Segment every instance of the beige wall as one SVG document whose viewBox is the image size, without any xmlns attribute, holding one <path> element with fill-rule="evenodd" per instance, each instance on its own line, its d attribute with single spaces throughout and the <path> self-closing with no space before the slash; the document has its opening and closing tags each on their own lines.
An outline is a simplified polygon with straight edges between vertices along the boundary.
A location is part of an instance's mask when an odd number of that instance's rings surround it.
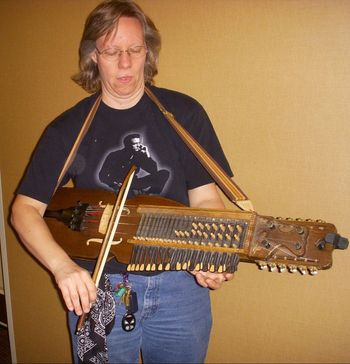
<svg viewBox="0 0 350 364">
<path fill-rule="evenodd" d="M 350 199 L 349 126 L 350 102 L 350 2 L 333 0 L 273 0 L 140 0 L 139 2 L 152 17 L 162 33 L 163 42 L 158 85 L 179 90 L 194 96 L 204 105 L 212 120 L 239 183 L 253 201 L 258 212 L 271 215 L 318 218 L 335 223 L 342 235 L 349 236 Z M 213 294 L 214 327 L 207 362 L 233 363 L 252 362 L 350 362 L 350 322 L 349 251 L 335 251 L 334 268 L 315 277 L 261 272 L 253 265 L 241 264 L 235 280 Z M 77 47 L 85 17 L 97 0 L 1 0 L 0 4 L 1 64 L 1 166 L 6 214 L 16 186 L 34 146 L 44 127 L 59 113 L 80 99 L 85 94 L 68 79 L 76 69 Z M 65 325 L 65 313 L 50 277 L 24 250 L 7 226 L 8 255 L 18 362 L 66 362 L 70 360 L 69 343 Z"/>
</svg>

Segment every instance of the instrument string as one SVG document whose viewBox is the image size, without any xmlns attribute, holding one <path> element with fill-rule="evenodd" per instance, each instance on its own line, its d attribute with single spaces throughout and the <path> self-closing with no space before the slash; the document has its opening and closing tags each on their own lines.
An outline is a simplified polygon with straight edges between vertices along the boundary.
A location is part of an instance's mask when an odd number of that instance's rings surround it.
<svg viewBox="0 0 350 364">
<path fill-rule="evenodd" d="M 122 214 L 119 223 L 120 228 L 116 234 L 121 236 L 128 235 L 127 228 L 136 227 L 135 235 L 142 237 L 149 237 L 167 239 L 181 239 L 184 241 L 195 240 L 205 245 L 214 243 L 218 246 L 232 247 L 236 247 L 240 245 L 242 238 L 242 234 L 244 227 L 240 225 L 241 221 L 225 220 L 218 220 L 214 218 L 206 218 L 200 219 L 188 216 L 171 215 L 154 213 L 141 214 L 140 220 L 134 215 Z M 91 228 L 96 229 L 96 224 L 99 224 L 105 208 L 93 206 L 88 208 L 83 220 L 83 225 L 85 229 Z"/>
<path fill-rule="evenodd" d="M 105 207 L 103 207 L 96 205 L 89 205 L 86 209 L 84 214 L 83 223 L 99 224 L 101 220 L 101 218 L 105 210 Z M 139 224 L 135 223 L 125 222 L 120 221 L 119 225 L 137 226 Z M 121 214 L 121 219 L 127 219 L 132 218 L 134 217 L 129 215 L 125 215 Z M 124 207 L 132 207 L 136 209 L 137 205 L 127 205 Z"/>
<path fill-rule="evenodd" d="M 119 226 L 118 231 L 115 231 L 114 238 L 119 236 L 120 238 L 132 235 L 144 239 L 157 239 L 192 243 L 196 245 L 202 245 L 222 247 L 227 248 L 236 248 L 241 245 L 246 223 L 242 221 L 234 219 L 219 219 L 216 217 L 204 217 L 188 215 L 181 215 L 158 211 L 159 212 L 152 211 L 144 213 L 137 213 L 138 205 L 127 205 L 119 211 Z M 112 223 L 115 218 L 110 212 L 110 208 L 115 208 L 115 206 L 110 204 L 104 205 L 100 204 L 83 204 L 84 209 L 83 212 L 80 205 L 73 208 L 73 219 L 80 220 L 79 230 L 87 232 L 92 231 L 102 233 L 103 229 L 104 221 Z"/>
</svg>

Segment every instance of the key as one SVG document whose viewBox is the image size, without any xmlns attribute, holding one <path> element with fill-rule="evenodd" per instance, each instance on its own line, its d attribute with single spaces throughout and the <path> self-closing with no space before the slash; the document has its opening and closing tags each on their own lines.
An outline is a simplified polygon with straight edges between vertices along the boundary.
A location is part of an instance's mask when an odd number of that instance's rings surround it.
<svg viewBox="0 0 350 364">
<path fill-rule="evenodd" d="M 128 290 L 125 296 L 125 305 L 127 312 L 133 314 L 137 312 L 138 310 L 138 305 L 137 296 L 136 292 L 130 289 L 131 290 Z"/>
</svg>

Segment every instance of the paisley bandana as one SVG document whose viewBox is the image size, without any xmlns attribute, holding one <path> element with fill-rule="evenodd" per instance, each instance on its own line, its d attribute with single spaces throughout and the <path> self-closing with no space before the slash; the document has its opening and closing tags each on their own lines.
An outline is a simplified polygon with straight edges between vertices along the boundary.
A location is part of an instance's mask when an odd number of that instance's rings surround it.
<svg viewBox="0 0 350 364">
<path fill-rule="evenodd" d="M 104 273 L 103 281 L 97 291 L 97 299 L 95 303 L 92 307 L 82 330 L 78 334 L 77 354 L 79 359 L 79 363 L 90 363 L 101 364 L 108 363 L 108 352 L 106 340 L 106 336 L 110 333 L 114 325 L 115 319 L 115 302 L 112 291 L 112 287 L 107 275 Z"/>
</svg>

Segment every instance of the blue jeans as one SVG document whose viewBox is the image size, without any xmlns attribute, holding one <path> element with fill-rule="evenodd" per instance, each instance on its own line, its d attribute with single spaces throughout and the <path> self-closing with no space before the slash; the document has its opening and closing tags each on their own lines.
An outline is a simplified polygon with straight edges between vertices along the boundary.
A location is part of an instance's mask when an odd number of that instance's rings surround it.
<svg viewBox="0 0 350 364">
<path fill-rule="evenodd" d="M 142 354 L 143 363 L 203 363 L 206 355 L 210 332 L 212 323 L 209 290 L 198 285 L 192 275 L 187 272 L 180 271 L 178 272 L 164 272 L 155 276 L 129 275 L 129 281 L 138 298 L 138 310 L 135 314 L 136 320 L 136 328 L 130 332 L 123 331 L 121 327 L 121 320 L 126 311 L 124 305 L 120 303 L 120 299 L 116 297 L 116 322 L 111 332 L 107 337 L 109 363 L 138 363 L 140 349 Z M 77 317 L 74 313 L 69 313 L 69 322 L 72 338 L 73 352 L 76 353 L 76 336 L 74 332 L 76 327 Z M 109 278 L 113 287 L 122 281 L 122 276 L 118 274 L 110 274 Z M 78 362 L 75 354 L 74 360 Z"/>
</svg>

